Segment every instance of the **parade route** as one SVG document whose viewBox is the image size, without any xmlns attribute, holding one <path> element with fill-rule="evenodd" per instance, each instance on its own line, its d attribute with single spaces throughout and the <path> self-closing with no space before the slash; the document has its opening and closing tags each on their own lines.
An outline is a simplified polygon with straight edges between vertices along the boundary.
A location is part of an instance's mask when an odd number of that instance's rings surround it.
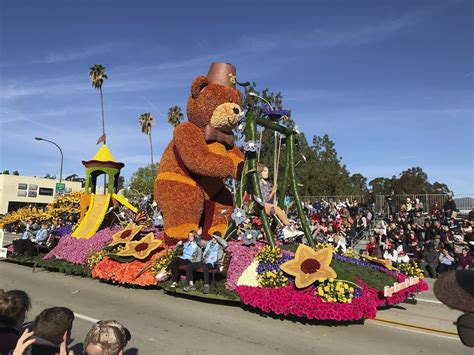
<svg viewBox="0 0 474 355">
<path fill-rule="evenodd" d="M 224 348 L 227 354 L 337 354 L 347 352 L 354 354 L 419 354 L 423 353 L 438 354 L 470 354 L 470 349 L 463 346 L 457 337 L 448 334 L 454 330 L 452 323 L 460 313 L 433 302 L 421 302 L 416 306 L 405 304 L 380 312 L 378 318 L 407 322 L 423 322 L 426 328 L 435 328 L 448 333 L 439 333 L 371 320 L 362 323 L 337 325 L 275 319 L 270 317 L 264 317 L 250 311 L 242 311 L 241 307 L 206 303 L 167 295 L 160 290 L 132 289 L 101 283 L 96 280 L 70 276 L 39 269 L 32 273 L 32 268 L 0 261 L 0 286 L 5 289 L 23 289 L 32 296 L 33 308 L 27 319 L 32 320 L 43 308 L 54 306 L 65 306 L 71 308 L 76 314 L 73 331 L 72 349 L 80 353 L 85 335 L 94 322 L 99 319 L 115 319 L 126 325 L 132 333 L 132 341 L 128 344 L 126 354 L 221 354 Z M 422 297 L 429 301 L 436 301 L 429 291 Z"/>
</svg>

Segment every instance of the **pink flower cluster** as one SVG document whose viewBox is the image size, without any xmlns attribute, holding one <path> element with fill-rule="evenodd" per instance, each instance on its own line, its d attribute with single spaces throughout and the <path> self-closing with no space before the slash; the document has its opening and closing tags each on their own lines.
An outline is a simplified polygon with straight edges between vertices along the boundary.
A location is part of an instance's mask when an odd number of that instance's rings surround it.
<svg viewBox="0 0 474 355">
<path fill-rule="evenodd" d="M 235 290 L 239 295 L 243 303 L 257 308 L 267 313 L 273 312 L 278 315 L 293 315 L 309 319 L 346 321 L 370 318 L 374 318 L 377 312 L 378 300 L 377 292 L 361 282 L 359 282 L 362 288 L 362 293 L 360 297 L 353 299 L 351 304 L 343 303 L 324 302 L 321 298 L 314 295 L 314 288 L 309 288 L 302 290 L 297 290 L 293 284 L 279 288 L 261 288 L 246 286 L 237 286 Z"/>
<path fill-rule="evenodd" d="M 120 229 L 119 227 L 115 227 L 112 229 L 107 228 L 98 232 L 89 239 L 78 239 L 74 238 L 69 234 L 62 237 L 57 246 L 48 253 L 44 258 L 46 260 L 54 257 L 60 259 L 76 264 L 85 265 L 87 264 L 87 260 L 90 255 L 98 252 L 101 250 L 112 241 L 112 235 Z"/>
<path fill-rule="evenodd" d="M 242 274 L 245 270 L 253 261 L 259 249 L 260 248 L 265 246 L 265 243 L 257 242 L 256 245 L 249 246 L 245 246 L 239 241 L 230 241 L 226 250 L 227 253 L 230 253 L 231 257 L 230 264 L 227 273 L 226 288 L 230 290 L 235 290 L 237 281 Z"/>
<path fill-rule="evenodd" d="M 427 291 L 429 288 L 428 284 L 422 279 L 420 279 L 420 282 L 396 293 L 395 293 L 390 297 L 383 297 L 383 291 L 379 291 L 379 306 L 387 304 L 392 305 L 400 303 L 404 301 L 412 294 Z M 403 282 L 407 278 L 404 274 L 403 277 L 397 277 L 397 282 Z M 398 274 L 401 275 L 403 274 Z"/>
</svg>

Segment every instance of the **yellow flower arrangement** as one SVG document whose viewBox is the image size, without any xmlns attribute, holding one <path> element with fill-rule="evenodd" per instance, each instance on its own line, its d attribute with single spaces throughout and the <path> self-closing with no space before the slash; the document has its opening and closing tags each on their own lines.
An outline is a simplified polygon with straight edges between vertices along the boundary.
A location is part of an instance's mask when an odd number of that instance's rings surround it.
<svg viewBox="0 0 474 355">
<path fill-rule="evenodd" d="M 350 286 L 348 282 L 344 282 L 343 280 L 334 280 L 333 278 L 329 278 L 329 279 L 317 286 L 315 294 L 320 297 L 325 302 L 352 303 L 352 299 L 354 298 L 354 287 Z"/>
<path fill-rule="evenodd" d="M 281 252 L 280 248 L 276 247 L 266 246 L 264 247 L 259 249 L 258 253 L 256 255 L 255 259 L 261 262 L 268 263 L 276 263 L 280 257 L 281 256 Z"/>
<path fill-rule="evenodd" d="M 162 245 L 162 240 L 154 239 L 154 234 L 150 232 L 150 233 L 138 241 L 130 241 L 126 243 L 123 250 L 119 251 L 116 255 L 123 256 L 132 256 L 138 259 L 144 259 L 148 257 L 152 251 L 153 251 Z"/>
<path fill-rule="evenodd" d="M 130 241 L 142 230 L 143 226 L 138 226 L 134 224 L 136 223 L 130 222 L 125 229 L 123 229 L 116 233 L 112 235 L 112 241 L 109 245 L 111 246 L 122 243 L 126 243 Z"/>
<path fill-rule="evenodd" d="M 305 288 L 317 281 L 323 281 L 329 278 L 334 278 L 338 275 L 330 266 L 333 254 L 330 248 L 323 248 L 317 251 L 301 243 L 296 251 L 295 258 L 284 263 L 280 267 L 283 271 L 290 275 L 295 276 L 295 284 L 297 288 Z"/>
<path fill-rule="evenodd" d="M 31 218 L 35 218 L 40 222 L 49 222 L 64 215 L 77 215 L 80 213 L 79 206 L 81 192 L 75 192 L 69 195 L 62 195 L 54 200 L 43 209 L 31 208 L 23 208 L 8 214 L 0 219 L 0 228 L 4 228 L 6 225 L 18 223 L 21 220 L 25 221 Z"/>
<path fill-rule="evenodd" d="M 90 256 L 87 262 L 89 269 L 91 270 L 101 261 L 102 261 L 105 256 L 106 252 L 105 250 L 102 250 Z"/>
<path fill-rule="evenodd" d="M 398 270 L 407 276 L 415 276 L 420 278 L 424 278 L 424 274 L 423 269 L 419 268 L 417 264 L 413 262 L 414 263 L 399 263 L 398 266 Z"/>
<path fill-rule="evenodd" d="M 266 271 L 261 274 L 258 278 L 258 285 L 263 288 L 275 288 L 284 286 L 288 284 L 288 279 L 283 273 L 281 270 L 275 270 L 271 271 Z"/>
<path fill-rule="evenodd" d="M 327 248 L 327 249 L 331 250 L 332 253 L 335 253 L 337 251 L 335 247 L 330 243 L 317 243 L 314 245 L 314 249 L 319 250 L 319 249 L 323 249 Z"/>
</svg>

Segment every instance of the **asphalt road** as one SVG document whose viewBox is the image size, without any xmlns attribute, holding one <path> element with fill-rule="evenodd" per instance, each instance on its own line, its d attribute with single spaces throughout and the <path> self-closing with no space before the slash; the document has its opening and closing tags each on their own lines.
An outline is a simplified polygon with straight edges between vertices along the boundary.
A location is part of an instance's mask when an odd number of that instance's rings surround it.
<svg viewBox="0 0 474 355">
<path fill-rule="evenodd" d="M 88 330 L 97 319 L 116 319 L 128 327 L 133 336 L 125 354 L 291 354 L 423 354 L 473 354 L 472 349 L 464 347 L 456 337 L 437 333 L 427 333 L 423 330 L 400 328 L 394 324 L 368 321 L 364 324 L 336 325 L 296 322 L 265 317 L 237 306 L 213 304 L 166 295 L 161 290 L 138 290 L 101 283 L 96 280 L 64 275 L 43 270 L 37 270 L 33 273 L 31 268 L 0 261 L 0 287 L 6 289 L 23 289 L 32 296 L 33 308 L 28 317 L 31 321 L 43 308 L 54 306 L 66 306 L 76 312 L 71 347 L 77 354 L 81 354 L 83 340 Z M 382 319 L 389 319 L 415 321 L 452 332 L 451 324 L 459 314 L 436 302 L 432 296 L 428 295 L 417 306 L 407 305 L 379 312 Z"/>
</svg>

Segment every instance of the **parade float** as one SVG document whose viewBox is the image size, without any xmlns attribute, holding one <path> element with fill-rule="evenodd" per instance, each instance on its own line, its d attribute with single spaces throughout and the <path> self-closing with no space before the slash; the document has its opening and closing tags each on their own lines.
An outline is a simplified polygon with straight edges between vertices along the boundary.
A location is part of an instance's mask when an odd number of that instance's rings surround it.
<svg viewBox="0 0 474 355">
<path fill-rule="evenodd" d="M 92 160 L 83 162 L 86 169 L 86 188 L 82 196 L 73 196 L 81 219 L 74 229 L 61 236 L 57 245 L 46 254 L 35 258 L 35 265 L 55 270 L 92 277 L 104 282 L 131 287 L 161 288 L 174 295 L 185 294 L 180 287 L 170 289 L 168 265 L 177 254 L 175 243 L 186 238 L 190 230 L 202 229 L 202 237 L 207 240 L 218 231 L 228 242 L 223 265 L 211 271 L 213 280 L 210 292 L 205 294 L 198 290 L 185 293 L 193 297 L 239 302 L 259 312 L 285 317 L 292 316 L 303 319 L 345 321 L 375 318 L 380 307 L 399 303 L 428 288 L 419 269 L 411 264 L 399 265 L 397 269 L 387 261 L 374 258 L 349 250 L 343 253 L 331 244 L 315 243 L 299 196 L 294 164 L 294 148 L 298 130 L 284 122 L 288 111 L 274 109 L 267 104 L 261 116 L 246 114 L 242 109 L 235 68 L 227 63 L 213 63 L 207 76 L 199 76 L 192 83 L 187 109 L 188 121 L 176 127 L 171 141 L 162 155 L 154 188 L 154 194 L 160 213 L 151 218 L 141 209 L 134 208 L 123 196 L 117 194 L 117 180 L 123 164 L 116 162 L 105 144 Z M 276 132 L 286 140 L 286 153 L 283 180 L 279 185 L 279 197 L 275 206 L 283 206 L 286 195 L 291 195 L 296 208 L 295 216 L 301 232 L 294 238 L 281 238 L 282 228 L 274 210 L 266 211 L 257 170 L 261 142 L 257 138 L 257 126 Z M 132 214 L 126 225 L 114 218 L 114 208 L 125 208 Z M 97 177 L 103 174 L 108 174 L 108 188 L 103 195 L 96 193 Z M 229 176 L 239 182 L 233 195 L 223 182 Z M 244 136 L 242 150 L 236 145 L 233 129 Z"/>
</svg>

